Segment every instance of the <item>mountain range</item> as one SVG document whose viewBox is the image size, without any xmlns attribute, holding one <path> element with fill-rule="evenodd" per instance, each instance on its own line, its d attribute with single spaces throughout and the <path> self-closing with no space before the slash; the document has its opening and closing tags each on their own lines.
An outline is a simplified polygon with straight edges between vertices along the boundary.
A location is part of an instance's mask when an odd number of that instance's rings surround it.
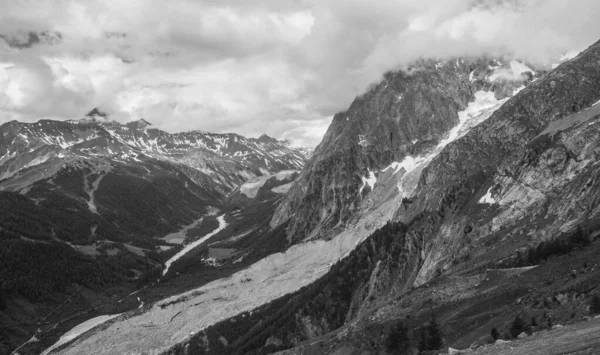
<svg viewBox="0 0 600 355">
<path fill-rule="evenodd" d="M 3 316 L 11 332 L 6 348 L 35 336 L 20 348 L 24 353 L 89 354 L 159 353 L 164 354 L 379 354 L 391 352 L 387 339 L 400 322 L 406 330 L 407 347 L 436 352 L 425 343 L 433 323 L 444 347 L 478 352 L 493 343 L 491 329 L 506 339 L 588 319 L 595 311 L 591 301 L 600 293 L 599 243 L 600 185 L 600 41 L 550 70 L 514 58 L 474 57 L 419 60 L 402 69 L 389 72 L 343 112 L 336 114 L 320 145 L 311 153 L 266 136 L 251 140 L 234 134 L 211 134 L 197 131 L 171 134 L 154 129 L 144 120 L 121 124 L 107 121 L 97 109 L 82 121 L 22 123 L 10 122 L 0 126 L 0 168 L 3 217 L 0 221 L 6 250 L 22 256 L 31 245 L 37 247 L 34 260 L 43 260 L 44 248 L 58 248 L 49 255 L 67 255 L 78 271 L 47 284 L 40 279 L 33 288 L 18 276 L 4 289 Z M 48 320 L 41 315 L 59 306 L 59 295 L 73 295 L 76 311 L 59 311 Z M 197 247 L 172 261 L 183 248 L 172 241 L 178 239 Z M 25 270 L 7 251 L 0 260 L 12 260 L 7 270 Z M 520 317 L 522 325 L 514 335 L 515 319 Z M 17 316 L 26 306 L 39 309 Z"/>
</svg>

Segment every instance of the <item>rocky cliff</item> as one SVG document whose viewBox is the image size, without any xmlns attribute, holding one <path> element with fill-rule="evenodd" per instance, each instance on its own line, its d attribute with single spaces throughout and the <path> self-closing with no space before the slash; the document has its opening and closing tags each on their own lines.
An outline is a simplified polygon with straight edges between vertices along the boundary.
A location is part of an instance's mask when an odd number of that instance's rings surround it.
<svg viewBox="0 0 600 355">
<path fill-rule="evenodd" d="M 441 62 L 432 60 L 420 61 L 402 70 L 386 74 L 383 81 L 374 86 L 365 94 L 355 100 L 347 111 L 336 114 L 330 127 L 308 163 L 301 176 L 273 217 L 271 225 L 276 226 L 290 219 L 289 233 L 290 241 L 294 242 L 308 238 L 325 238 L 341 229 L 359 206 L 364 196 L 371 188 L 375 173 L 396 161 L 401 161 L 408 156 L 421 156 L 433 150 L 445 139 L 451 138 L 451 130 L 461 122 L 459 113 L 467 108 L 469 103 L 475 101 L 477 92 L 490 92 L 497 101 L 507 98 L 542 74 L 519 62 L 486 58 L 459 58 Z"/>
</svg>

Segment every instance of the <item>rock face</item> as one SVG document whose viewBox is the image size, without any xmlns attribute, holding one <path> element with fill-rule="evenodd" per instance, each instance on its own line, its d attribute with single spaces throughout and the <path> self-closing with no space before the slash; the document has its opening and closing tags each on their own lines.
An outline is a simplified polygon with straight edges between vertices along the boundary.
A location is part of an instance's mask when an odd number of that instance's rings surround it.
<svg viewBox="0 0 600 355">
<path fill-rule="evenodd" d="M 469 102 L 474 101 L 476 91 L 493 92 L 496 99 L 503 99 L 512 95 L 516 89 L 528 84 L 541 73 L 533 71 L 517 72 L 508 80 L 499 77 L 497 73 L 505 71 L 514 61 L 501 63 L 498 59 L 480 58 L 476 59 L 455 59 L 444 62 L 426 61 L 419 62 L 403 71 L 386 74 L 384 80 L 362 96 L 356 99 L 347 111 L 336 114 L 331 125 L 299 179 L 277 211 L 271 222 L 273 228 L 290 219 L 288 233 L 292 242 L 314 238 L 325 238 L 343 227 L 361 203 L 364 183 L 374 171 L 381 170 L 395 161 L 402 161 L 405 157 L 422 155 L 436 147 L 460 121 L 459 112 L 467 108 Z"/>
</svg>

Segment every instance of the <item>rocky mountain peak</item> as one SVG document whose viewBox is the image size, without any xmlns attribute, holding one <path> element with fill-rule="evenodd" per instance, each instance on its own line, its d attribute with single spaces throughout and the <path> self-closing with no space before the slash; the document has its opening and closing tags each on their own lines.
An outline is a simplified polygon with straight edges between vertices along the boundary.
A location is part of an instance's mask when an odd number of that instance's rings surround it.
<svg viewBox="0 0 600 355">
<path fill-rule="evenodd" d="M 86 114 L 86 118 L 87 117 L 95 119 L 101 118 L 104 119 L 107 117 L 107 114 L 97 108 L 94 108 Z"/>
<path fill-rule="evenodd" d="M 336 114 L 320 145 L 316 149 L 303 174 L 273 217 L 271 226 L 277 226 L 289 220 L 288 234 L 291 242 L 308 238 L 326 237 L 334 227 L 342 228 L 361 204 L 363 198 L 373 187 L 369 182 L 375 178 L 376 174 L 394 162 L 401 162 L 408 157 L 426 157 L 439 151 L 448 143 L 467 132 L 471 127 L 489 116 L 503 101 L 517 93 L 544 73 L 516 60 L 482 57 L 478 58 L 452 58 L 445 60 L 420 60 L 401 70 L 386 73 L 381 82 L 373 86 L 364 94 L 356 98 L 347 111 Z"/>
<path fill-rule="evenodd" d="M 262 134 L 257 140 L 262 143 L 281 143 L 281 142 L 274 138 L 269 136 L 266 134 Z"/>
</svg>

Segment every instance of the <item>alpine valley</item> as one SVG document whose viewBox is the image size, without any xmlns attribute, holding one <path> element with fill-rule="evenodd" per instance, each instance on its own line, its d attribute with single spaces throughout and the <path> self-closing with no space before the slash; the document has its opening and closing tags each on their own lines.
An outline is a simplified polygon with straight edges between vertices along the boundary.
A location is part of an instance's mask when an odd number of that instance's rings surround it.
<svg viewBox="0 0 600 355">
<path fill-rule="evenodd" d="M 408 350 L 434 354 L 450 348 L 473 354 L 503 354 L 506 349 L 492 338 L 565 337 L 560 346 L 569 346 L 568 336 L 578 335 L 575 354 L 600 354 L 600 341 L 592 336 L 600 326 L 593 317 L 600 288 L 600 76 L 600 41 L 552 68 L 538 68 L 517 58 L 485 56 L 419 60 L 389 73 L 335 117 L 316 150 L 298 149 L 268 136 L 252 139 L 233 134 L 213 134 L 199 131 L 171 134 L 155 129 L 144 120 L 121 124 L 110 121 L 97 109 L 80 121 L 10 122 L 0 126 L 0 273 L 8 276 L 1 286 L 2 352 L 58 354 L 391 354 L 389 339 L 403 322 Z M 515 340 L 515 354 L 547 354 L 546 349 L 518 352 L 524 340 Z M 442 344 L 427 344 L 434 328 Z"/>
</svg>

